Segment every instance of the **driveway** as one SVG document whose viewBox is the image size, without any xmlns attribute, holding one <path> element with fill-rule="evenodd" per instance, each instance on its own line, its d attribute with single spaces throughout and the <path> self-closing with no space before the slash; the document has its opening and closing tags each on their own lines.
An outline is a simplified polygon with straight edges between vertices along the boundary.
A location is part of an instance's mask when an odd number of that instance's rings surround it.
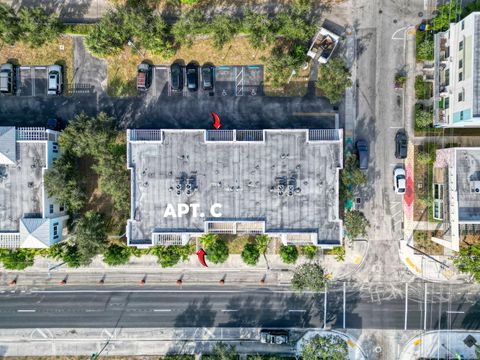
<svg viewBox="0 0 480 360">
<path fill-rule="evenodd" d="M 97 93 L 103 93 L 106 91 L 107 81 L 107 66 L 106 62 L 93 56 L 86 50 L 83 37 L 79 36 L 74 36 L 74 75 L 72 91 L 74 95 Z"/>
<path fill-rule="evenodd" d="M 121 98 L 113 98 L 97 93 L 92 93 L 80 96 L 62 97 L 4 97 L 0 103 L 0 123 L 4 125 L 27 126 L 44 126 L 47 119 L 54 116 L 64 119 L 71 119 L 76 114 L 83 112 L 94 116 L 98 111 L 104 111 L 116 118 L 120 128 L 210 128 L 212 123 L 211 112 L 216 112 L 222 120 L 222 129 L 236 128 L 251 129 L 274 128 L 335 128 L 335 122 L 332 107 L 325 99 L 317 98 L 247 96 L 227 97 L 207 97 L 194 101 L 188 97 L 160 97 L 154 101 L 148 100 L 143 97 Z"/>
</svg>

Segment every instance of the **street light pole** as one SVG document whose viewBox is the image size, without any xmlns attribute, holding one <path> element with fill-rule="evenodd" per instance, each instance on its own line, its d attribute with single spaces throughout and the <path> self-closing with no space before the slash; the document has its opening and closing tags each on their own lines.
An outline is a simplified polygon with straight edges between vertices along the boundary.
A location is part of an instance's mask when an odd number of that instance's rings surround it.
<svg viewBox="0 0 480 360">
<path fill-rule="evenodd" d="M 127 43 L 128 46 L 134 48 L 142 58 L 143 60 L 145 57 L 145 55 L 141 52 L 140 51 L 135 45 L 132 40 L 129 39 Z"/>
</svg>

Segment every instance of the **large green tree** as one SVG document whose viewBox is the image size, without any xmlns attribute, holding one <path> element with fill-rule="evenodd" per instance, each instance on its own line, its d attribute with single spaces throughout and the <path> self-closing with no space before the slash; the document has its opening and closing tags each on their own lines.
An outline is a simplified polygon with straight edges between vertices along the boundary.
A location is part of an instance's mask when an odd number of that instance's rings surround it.
<svg viewBox="0 0 480 360">
<path fill-rule="evenodd" d="M 324 335 L 326 336 L 317 335 L 302 344 L 301 355 L 302 360 L 323 360 L 327 359 L 332 360 L 345 360 L 349 359 L 348 353 L 348 349 L 346 341 L 335 335 Z"/>
<path fill-rule="evenodd" d="M 111 244 L 106 250 L 103 255 L 103 261 L 107 264 L 111 266 L 122 265 L 127 264 L 129 260 L 132 253 L 131 248 L 124 245 L 115 244 Z"/>
<path fill-rule="evenodd" d="M 480 282 L 480 244 L 472 244 L 465 248 L 461 248 L 458 254 L 454 259 L 454 263 L 460 272 L 469 274 L 476 280 L 474 281 Z"/>
<path fill-rule="evenodd" d="M 80 265 L 89 265 L 93 257 L 104 252 L 107 248 L 108 244 L 106 230 L 106 225 L 103 216 L 100 214 L 92 211 L 88 211 L 80 218 L 75 228 L 75 233 L 74 237 L 78 252 Z"/>
<path fill-rule="evenodd" d="M 306 263 L 301 265 L 300 265 L 294 270 L 294 274 L 291 281 L 292 288 L 299 291 L 312 291 L 317 292 L 321 291 L 325 288 L 327 281 L 326 281 L 324 269 L 316 263 Z"/>
<path fill-rule="evenodd" d="M 231 16 L 226 14 L 215 15 L 210 25 L 210 31 L 212 35 L 213 44 L 216 49 L 222 49 L 225 44 L 234 38 L 234 36 L 238 33 L 240 25 L 239 21 Z"/>
<path fill-rule="evenodd" d="M 163 267 L 170 267 L 176 265 L 179 261 L 183 261 L 187 260 L 190 253 L 190 248 L 187 246 L 172 245 L 168 246 L 157 246 L 151 249 L 150 253 L 158 257 L 158 263 Z"/>
<path fill-rule="evenodd" d="M 462 12 L 462 8 L 457 6 L 457 2 L 455 0 L 451 0 L 442 5 L 438 6 L 436 11 L 437 13 L 435 17 L 431 22 L 431 26 L 432 30 L 436 32 L 440 31 L 444 31 L 448 29 L 450 23 L 456 22 L 459 19 Z"/>
<path fill-rule="evenodd" d="M 191 47 L 196 36 L 202 34 L 206 32 L 206 22 L 203 14 L 200 10 L 196 9 L 191 10 L 183 13 L 180 17 L 172 26 L 171 32 L 177 44 L 182 46 Z"/>
<path fill-rule="evenodd" d="M 56 39 L 61 33 L 63 29 L 63 24 L 59 20 L 57 15 L 53 14 L 49 14 L 43 9 L 39 7 L 22 7 L 18 13 L 18 23 L 20 39 L 26 42 L 35 48 L 42 46 L 45 43 Z"/>
<path fill-rule="evenodd" d="M 346 67 L 345 62 L 339 58 L 333 58 L 326 64 L 320 66 L 316 85 L 322 92 L 325 97 L 327 97 L 332 104 L 340 102 L 347 88 L 353 85 L 350 77 L 350 73 Z"/>
<path fill-rule="evenodd" d="M 370 226 L 369 222 L 361 211 L 355 210 L 346 211 L 344 218 L 344 224 L 349 238 L 353 240 L 359 237 L 365 237 L 367 234 L 366 230 Z"/>
<path fill-rule="evenodd" d="M 34 262 L 35 251 L 31 249 L 2 249 L 0 252 L 0 259 L 5 269 L 14 270 L 23 270 L 29 266 L 33 266 Z"/>
<path fill-rule="evenodd" d="M 268 46 L 272 44 L 275 39 L 276 33 L 276 29 L 273 22 L 267 14 L 262 13 L 247 9 L 245 12 L 243 22 L 243 26 L 249 35 L 248 39 L 251 46 L 255 49 L 264 49 Z"/>
<path fill-rule="evenodd" d="M 260 256 L 260 253 L 255 243 L 247 243 L 244 247 L 243 252 L 242 250 L 241 256 L 242 260 L 248 265 L 252 265 L 253 266 L 257 264 Z"/>
<path fill-rule="evenodd" d="M 13 9 L 6 4 L 0 3 L 0 41 L 12 46 L 19 38 L 20 34 L 20 30 L 17 17 Z"/>
<path fill-rule="evenodd" d="M 295 245 L 282 245 L 280 249 L 280 256 L 283 262 L 287 264 L 294 264 L 298 258 L 298 251 Z"/>
</svg>

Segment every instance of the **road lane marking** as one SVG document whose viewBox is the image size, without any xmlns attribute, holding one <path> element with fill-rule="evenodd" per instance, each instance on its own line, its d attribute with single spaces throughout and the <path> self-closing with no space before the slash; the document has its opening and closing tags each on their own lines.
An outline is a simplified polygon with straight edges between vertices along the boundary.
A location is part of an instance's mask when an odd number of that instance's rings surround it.
<svg viewBox="0 0 480 360">
<path fill-rule="evenodd" d="M 171 309 L 155 309 L 152 311 L 157 312 L 171 312 Z"/>
<path fill-rule="evenodd" d="M 291 312 L 306 312 L 306 310 L 300 309 L 291 309 L 287 311 Z"/>
<path fill-rule="evenodd" d="M 232 309 L 223 309 L 220 311 L 225 312 L 238 312 L 238 310 Z"/>
<path fill-rule="evenodd" d="M 87 309 L 84 311 L 89 312 L 99 312 L 102 310 L 92 309 Z"/>
<path fill-rule="evenodd" d="M 346 284 L 347 283 L 343 282 L 343 327 L 345 330 L 346 326 Z"/>
<path fill-rule="evenodd" d="M 463 314 L 466 312 L 462 311 L 446 311 L 447 314 Z"/>
<path fill-rule="evenodd" d="M 426 331 L 427 315 L 427 283 L 425 283 L 424 303 L 424 331 Z"/>
<path fill-rule="evenodd" d="M 405 283 L 405 315 L 404 330 L 407 330 L 407 326 L 408 312 L 408 283 Z"/>
<path fill-rule="evenodd" d="M 26 313 L 32 313 L 37 311 L 33 309 L 32 309 L 18 309 L 17 312 Z"/>
</svg>

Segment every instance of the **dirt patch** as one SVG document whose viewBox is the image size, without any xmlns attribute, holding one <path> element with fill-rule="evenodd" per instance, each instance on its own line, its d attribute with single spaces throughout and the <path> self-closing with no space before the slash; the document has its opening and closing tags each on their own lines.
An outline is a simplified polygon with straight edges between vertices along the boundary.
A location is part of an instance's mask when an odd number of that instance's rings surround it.
<svg viewBox="0 0 480 360">
<path fill-rule="evenodd" d="M 241 235 L 242 236 L 234 235 L 220 235 L 219 237 L 227 242 L 228 249 L 230 254 L 241 254 L 243 250 L 245 245 L 250 242 L 254 242 L 255 237 L 253 236 Z"/>
<path fill-rule="evenodd" d="M 460 235 L 460 249 L 465 249 L 473 245 L 480 244 L 480 234 L 468 234 L 466 235 Z"/>
<path fill-rule="evenodd" d="M 419 250 L 430 255 L 444 255 L 444 247 L 436 243 L 431 240 L 432 236 L 441 238 L 443 235 L 443 231 L 424 231 L 414 230 L 413 234 L 414 242 L 414 247 Z"/>
<path fill-rule="evenodd" d="M 19 41 L 12 46 L 4 44 L 0 46 L 0 62 L 4 63 L 8 61 L 18 65 L 41 65 L 46 66 L 54 64 L 59 64 L 63 66 L 66 78 L 65 87 L 67 90 L 71 84 L 73 84 L 74 69 L 73 68 L 73 39 L 69 36 L 62 36 L 55 40 L 50 42 L 49 42 L 38 48 L 31 48 L 29 45 Z"/>
</svg>

